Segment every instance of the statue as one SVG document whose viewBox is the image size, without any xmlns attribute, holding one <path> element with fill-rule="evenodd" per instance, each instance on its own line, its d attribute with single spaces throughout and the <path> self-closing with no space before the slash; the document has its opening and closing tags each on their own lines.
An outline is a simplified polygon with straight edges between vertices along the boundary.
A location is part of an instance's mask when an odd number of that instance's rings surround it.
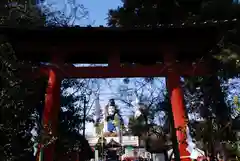
<svg viewBox="0 0 240 161">
<path fill-rule="evenodd" d="M 120 116 L 119 115 L 117 107 L 115 103 L 115 101 L 114 99 L 110 99 L 108 104 L 106 106 L 104 110 L 104 126 L 103 131 L 105 136 L 118 136 L 118 134 L 116 133 L 118 133 L 120 129 L 121 121 L 122 121 Z"/>
</svg>

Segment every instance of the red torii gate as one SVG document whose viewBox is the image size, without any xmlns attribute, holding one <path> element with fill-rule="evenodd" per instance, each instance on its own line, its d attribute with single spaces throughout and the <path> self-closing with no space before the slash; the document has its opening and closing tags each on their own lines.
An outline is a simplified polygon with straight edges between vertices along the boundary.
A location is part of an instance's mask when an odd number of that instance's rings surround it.
<svg viewBox="0 0 240 161">
<path fill-rule="evenodd" d="M 5 28 L 2 30 L 12 44 L 17 55 L 21 59 L 42 62 L 47 62 L 51 64 L 42 66 L 40 73 L 48 76 L 49 78 L 45 101 L 45 105 L 43 117 L 44 128 L 47 132 L 50 128 L 53 136 L 57 135 L 57 127 L 58 115 L 60 107 L 60 90 L 61 80 L 65 78 L 103 78 L 126 77 L 158 77 L 163 76 L 167 78 L 167 85 L 171 100 L 175 128 L 185 128 L 187 122 L 183 95 L 180 82 L 180 76 L 204 76 L 212 73 L 208 68 L 211 62 L 207 59 L 209 51 L 213 48 L 220 38 L 223 30 L 227 26 L 222 24 L 228 21 L 223 21 L 216 24 L 210 23 L 204 23 L 196 26 L 192 25 L 187 27 L 170 25 L 156 29 L 136 29 L 106 28 L 52 28 L 30 29 L 15 29 Z M 190 160 L 186 142 L 186 134 L 184 130 L 177 130 L 176 134 L 178 139 L 180 156 L 181 160 Z M 44 151 L 44 161 L 53 161 L 54 155 L 54 144 L 50 144 Z M 72 63 L 101 64 L 108 64 L 108 66 L 82 67 L 75 67 Z"/>
</svg>

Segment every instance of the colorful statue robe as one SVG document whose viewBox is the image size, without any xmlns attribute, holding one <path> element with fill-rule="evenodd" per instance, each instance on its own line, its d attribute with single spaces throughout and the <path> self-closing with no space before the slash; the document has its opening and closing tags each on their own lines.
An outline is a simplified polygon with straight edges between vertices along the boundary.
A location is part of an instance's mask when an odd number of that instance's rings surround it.
<svg viewBox="0 0 240 161">
<path fill-rule="evenodd" d="M 105 108 L 104 111 L 104 128 L 103 132 L 106 133 L 116 133 L 116 136 L 118 132 L 119 132 L 121 124 L 122 121 L 120 116 L 119 115 L 117 107 L 115 103 L 114 99 L 110 99 L 108 104 Z"/>
</svg>

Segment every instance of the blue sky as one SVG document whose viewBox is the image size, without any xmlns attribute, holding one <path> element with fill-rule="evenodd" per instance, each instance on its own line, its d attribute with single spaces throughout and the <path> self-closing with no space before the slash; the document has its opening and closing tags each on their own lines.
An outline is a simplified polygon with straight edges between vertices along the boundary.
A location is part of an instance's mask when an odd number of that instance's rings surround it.
<svg viewBox="0 0 240 161">
<path fill-rule="evenodd" d="M 127 124 L 129 116 L 135 114 L 132 112 L 135 112 L 136 108 L 137 107 L 133 108 L 132 107 L 129 109 L 126 104 L 123 103 L 118 99 L 131 100 L 131 104 L 134 106 L 136 103 L 136 99 L 135 95 L 130 95 L 120 96 L 119 87 L 133 89 L 137 89 L 143 85 L 135 82 L 142 82 L 143 79 L 139 78 L 132 78 L 128 79 L 130 80 L 128 84 L 124 83 L 122 78 L 115 78 L 113 79 L 98 79 L 100 86 L 99 99 L 100 97 L 100 105 L 102 109 L 107 105 L 109 99 L 114 98 L 117 105 L 120 108 L 121 114 L 124 120 L 124 123 Z M 148 96 L 150 97 L 154 95 L 156 96 L 160 94 L 158 93 L 163 91 L 155 90 L 156 89 L 164 89 L 165 87 L 165 80 L 164 78 L 160 78 L 155 80 L 151 85 L 151 83 L 144 86 L 144 95 Z M 87 123 L 86 126 L 86 134 L 91 135 L 94 131 L 94 127 L 92 123 Z M 142 90 L 138 90 L 138 94 L 140 94 Z M 156 121 L 158 122 L 159 117 L 156 117 Z M 92 109 L 93 111 L 95 106 L 93 106 Z M 152 93 L 151 92 L 153 91 L 156 91 Z M 151 96 L 149 94 L 151 93 Z M 151 91 L 150 93 L 148 92 Z"/>
<path fill-rule="evenodd" d="M 83 4 L 86 9 L 89 13 L 89 19 L 81 20 L 81 22 L 77 22 L 76 26 L 77 25 L 82 25 L 82 24 L 86 25 L 90 24 L 91 25 L 97 26 L 102 25 L 106 25 L 107 22 L 106 17 L 107 19 L 107 14 L 109 9 L 114 9 L 122 5 L 121 0 L 47 0 L 46 1 L 48 4 L 52 4 L 56 9 L 61 10 L 67 5 L 69 8 L 71 5 L 71 3 L 79 4 Z"/>
<path fill-rule="evenodd" d="M 114 9 L 121 5 L 122 4 L 120 0 L 83 0 L 78 2 L 82 2 L 84 6 L 88 9 L 89 13 L 89 19 L 90 17 L 91 21 L 95 21 L 95 24 L 93 24 L 97 26 L 100 25 L 105 25 L 107 21 L 106 22 L 107 14 L 109 9 Z"/>
</svg>

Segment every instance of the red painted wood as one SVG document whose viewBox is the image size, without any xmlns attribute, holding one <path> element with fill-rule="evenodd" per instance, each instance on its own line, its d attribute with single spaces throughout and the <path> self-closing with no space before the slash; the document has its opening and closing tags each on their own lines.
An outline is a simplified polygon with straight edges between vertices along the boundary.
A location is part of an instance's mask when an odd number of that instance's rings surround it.
<svg viewBox="0 0 240 161">
<path fill-rule="evenodd" d="M 114 53 L 111 55 L 109 55 L 108 60 L 108 66 L 112 67 L 113 68 L 119 68 L 121 64 L 120 61 L 120 54 L 116 52 L 112 52 Z"/>
<path fill-rule="evenodd" d="M 26 29 L 2 28 L 1 27 L 0 32 L 4 33 L 9 39 L 19 59 L 41 62 L 51 62 L 52 58 L 55 53 L 65 53 L 58 57 L 66 56 L 63 61 L 70 63 L 107 63 L 107 57 L 112 54 L 112 48 L 118 48 L 121 53 L 121 60 L 127 62 L 136 63 L 140 56 L 143 62 L 150 59 L 154 61 L 158 58 L 158 62 L 162 60 L 161 52 L 159 52 L 159 46 L 164 43 L 169 43 L 178 48 L 180 52 L 174 53 L 185 60 L 190 60 L 189 57 L 200 58 L 204 56 L 219 41 L 222 30 L 218 30 L 219 24 L 216 25 L 206 25 L 199 27 L 198 25 L 190 26 L 163 28 L 152 30 L 139 29 L 129 30 L 117 28 L 114 29 L 110 28 L 61 28 L 63 27 L 58 28 Z M 54 45 L 58 52 L 50 52 Z M 120 40 L 123 36 L 124 41 Z M 228 22 L 226 26 L 230 26 Z"/>
<path fill-rule="evenodd" d="M 48 86 L 45 98 L 45 106 L 43 116 L 43 120 L 44 130 L 46 133 L 50 133 L 52 136 L 56 136 L 57 129 L 56 128 L 57 126 L 58 116 L 60 108 L 60 90 L 61 80 L 54 69 L 52 69 L 49 71 L 49 75 Z M 54 157 L 54 144 L 51 144 L 44 149 L 44 161 L 53 161 Z"/>
<path fill-rule="evenodd" d="M 114 67 L 84 67 L 62 66 L 43 66 L 41 70 L 42 71 L 46 74 L 45 70 L 46 71 L 49 68 L 58 70 L 62 77 L 69 78 L 111 78 L 132 77 L 154 77 L 167 76 L 168 74 L 168 69 L 166 65 L 164 64 L 158 64 L 156 65 L 151 65 L 145 66 L 141 65 L 123 66 L 118 68 Z M 182 76 L 193 76 L 197 75 L 200 76 L 204 76 L 208 74 L 210 74 L 207 69 L 205 64 L 201 63 L 193 65 L 188 63 L 176 63 L 173 67 L 177 69 L 178 74 Z"/>
<path fill-rule="evenodd" d="M 187 150 L 186 135 L 186 131 L 183 129 L 186 129 L 187 123 L 187 118 L 185 109 L 183 93 L 181 87 L 180 81 L 180 77 L 178 74 L 174 73 L 169 73 L 168 77 L 167 78 L 167 84 L 171 101 L 173 115 L 174 121 L 174 125 L 177 130 L 176 133 L 178 141 L 180 157 L 182 161 L 188 161 L 192 160 L 189 158 L 185 158 L 186 156 L 190 156 L 190 154 Z"/>
<path fill-rule="evenodd" d="M 186 141 L 187 136 L 186 129 L 188 121 L 188 117 L 186 111 L 184 101 L 184 97 L 182 89 L 180 79 L 180 75 L 181 77 L 179 70 L 175 64 L 175 57 L 174 53 L 176 52 L 173 47 L 169 46 L 166 46 L 165 50 L 164 48 L 165 55 L 164 57 L 166 65 L 169 67 L 168 74 L 166 78 L 166 82 L 170 98 L 172 109 L 173 116 L 174 126 L 176 130 L 176 134 L 178 142 L 178 146 L 180 158 L 181 161 L 190 161 L 190 154 L 187 150 L 188 145 Z M 183 66 L 186 68 L 187 70 L 187 66 Z"/>
</svg>

